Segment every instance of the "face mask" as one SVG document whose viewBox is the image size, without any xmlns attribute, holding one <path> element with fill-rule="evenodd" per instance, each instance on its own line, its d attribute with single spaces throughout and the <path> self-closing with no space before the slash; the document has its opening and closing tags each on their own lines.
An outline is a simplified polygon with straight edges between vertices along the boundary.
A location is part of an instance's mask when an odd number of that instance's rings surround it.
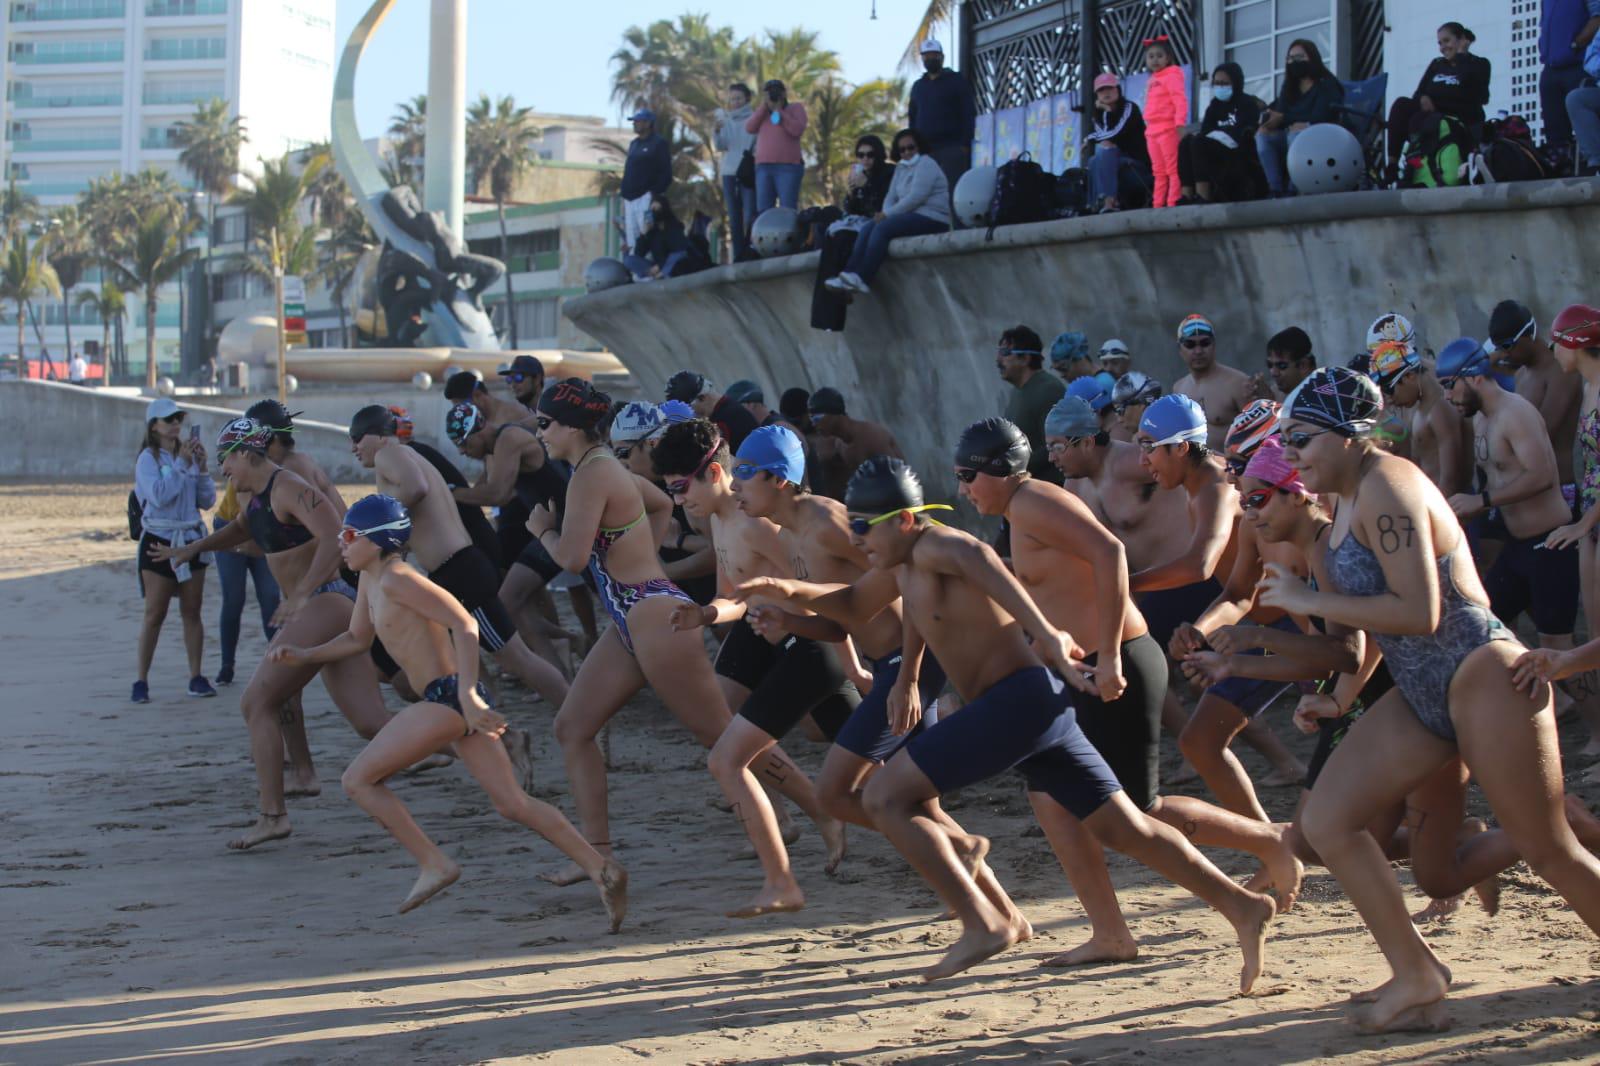
<svg viewBox="0 0 1600 1066">
<path fill-rule="evenodd" d="M 1300 79 L 1308 77 L 1312 74 L 1312 64 L 1307 60 L 1298 60 L 1287 63 L 1286 72 L 1290 78 Z"/>
<path fill-rule="evenodd" d="M 1214 87 L 1213 94 L 1213 98 L 1222 102 L 1227 102 L 1231 100 L 1233 96 L 1233 87 L 1229 85 Z"/>
</svg>

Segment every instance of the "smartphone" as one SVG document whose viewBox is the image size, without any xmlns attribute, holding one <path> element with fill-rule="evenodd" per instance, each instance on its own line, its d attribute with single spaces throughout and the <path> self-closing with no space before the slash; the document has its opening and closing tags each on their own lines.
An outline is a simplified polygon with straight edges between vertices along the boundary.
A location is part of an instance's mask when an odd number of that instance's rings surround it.
<svg viewBox="0 0 1600 1066">
<path fill-rule="evenodd" d="M 200 439 L 200 427 L 196 424 L 191 424 L 189 434 L 189 439 L 197 443 Z"/>
</svg>

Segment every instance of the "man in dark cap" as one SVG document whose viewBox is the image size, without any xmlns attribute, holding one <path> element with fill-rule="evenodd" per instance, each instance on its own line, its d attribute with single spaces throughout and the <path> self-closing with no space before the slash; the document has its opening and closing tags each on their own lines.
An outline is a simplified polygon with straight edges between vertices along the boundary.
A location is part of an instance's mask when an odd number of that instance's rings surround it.
<svg viewBox="0 0 1600 1066">
<path fill-rule="evenodd" d="M 546 376 L 544 366 L 537 358 L 527 355 L 517 355 L 509 365 L 499 371 L 499 376 L 505 380 L 515 400 L 531 412 L 536 406 L 538 398 L 544 389 Z"/>
<path fill-rule="evenodd" d="M 694 371 L 682 370 L 672 376 L 668 381 L 665 393 L 665 400 L 676 400 L 690 404 L 697 417 L 705 418 L 716 425 L 723 437 L 735 451 L 750 432 L 757 428 L 757 420 L 741 403 L 718 390 L 716 384 L 709 377 Z"/>
</svg>

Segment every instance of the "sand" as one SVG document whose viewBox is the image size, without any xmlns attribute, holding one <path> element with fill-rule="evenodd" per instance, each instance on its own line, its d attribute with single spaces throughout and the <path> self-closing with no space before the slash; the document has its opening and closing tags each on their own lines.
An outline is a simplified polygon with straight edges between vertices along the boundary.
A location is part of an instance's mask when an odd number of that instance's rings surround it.
<svg viewBox="0 0 1600 1066">
<path fill-rule="evenodd" d="M 734 821 L 706 804 L 716 794 L 698 751 L 650 696 L 636 699 L 614 725 L 613 828 L 632 876 L 632 909 L 622 934 L 609 937 L 596 895 L 586 884 L 561 890 L 534 879 L 559 858 L 544 841 L 499 819 L 459 767 L 399 780 L 396 789 L 464 872 L 457 885 L 408 916 L 393 913 L 414 878 L 408 857 L 340 793 L 336 780 L 360 744 L 316 684 L 306 706 L 324 794 L 290 803 L 295 836 L 241 855 L 222 845 L 254 816 L 253 782 L 236 702 L 244 679 L 214 700 L 188 700 L 175 611 L 156 657 L 150 706 L 127 704 L 138 611 L 120 486 L 0 486 L 0 584 L 7 683 L 0 713 L 0 1062 L 450 1063 L 529 1059 L 590 1063 L 997 1062 L 1193 1063 L 1550 1061 L 1600 1060 L 1600 946 L 1559 898 L 1521 866 L 1508 875 L 1501 917 L 1489 921 L 1474 903 L 1426 934 L 1457 977 L 1449 1033 L 1375 1038 L 1353 1035 L 1338 1004 L 1386 975 L 1381 959 L 1337 885 L 1321 870 L 1310 871 L 1300 906 L 1274 923 L 1261 995 L 1234 997 L 1238 959 L 1223 921 L 1121 857 L 1111 867 L 1143 955 L 1133 963 L 1061 972 L 1037 964 L 1086 936 L 1082 915 L 1011 778 L 965 792 L 950 806 L 967 827 L 994 837 L 993 866 L 1038 928 L 1037 939 L 940 985 L 899 984 L 954 940 L 930 893 L 881 839 L 857 830 L 839 876 L 824 877 L 821 841 L 809 830 L 791 852 L 811 903 L 803 913 L 740 923 L 720 916 L 754 891 L 760 877 Z M 546 705 L 516 697 L 508 716 L 537 736 L 540 791 L 571 813 Z M 246 611 L 240 666 L 247 671 L 264 646 L 253 606 Z M 807 767 L 820 765 L 821 747 L 799 740 L 788 745 Z M 1288 814 L 1294 790 L 1266 791 L 1274 815 Z M 1245 878 L 1250 860 L 1217 852 L 1223 869 Z M 1280 718 L 1279 731 L 1304 755 L 1308 743 Z M 207 591 L 209 624 L 219 599 L 214 575 Z"/>
</svg>

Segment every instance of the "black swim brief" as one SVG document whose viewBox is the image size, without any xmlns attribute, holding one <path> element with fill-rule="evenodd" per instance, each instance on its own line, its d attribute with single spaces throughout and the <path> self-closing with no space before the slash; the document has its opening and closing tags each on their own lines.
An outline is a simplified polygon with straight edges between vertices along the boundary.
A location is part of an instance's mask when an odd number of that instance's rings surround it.
<svg viewBox="0 0 1600 1066">
<path fill-rule="evenodd" d="M 454 710 L 465 718 L 459 699 L 459 675 L 452 674 L 438 678 L 428 684 L 422 693 L 422 701 L 441 704 Z M 480 680 L 475 687 L 476 692 L 486 705 L 493 707 L 489 692 Z M 473 735 L 474 731 L 469 726 L 465 735 Z"/>
</svg>

